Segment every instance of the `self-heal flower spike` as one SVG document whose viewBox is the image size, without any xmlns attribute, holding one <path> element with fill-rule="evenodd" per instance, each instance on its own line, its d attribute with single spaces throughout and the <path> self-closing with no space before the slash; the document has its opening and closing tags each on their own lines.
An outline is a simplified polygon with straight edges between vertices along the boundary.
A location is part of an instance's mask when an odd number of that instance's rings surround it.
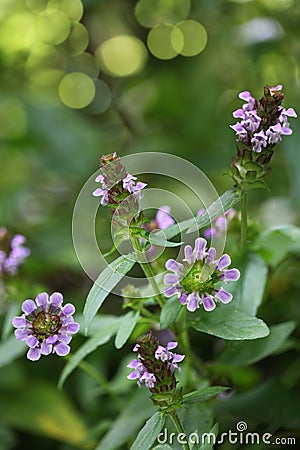
<svg viewBox="0 0 300 450">
<path fill-rule="evenodd" d="M 177 294 L 181 303 L 186 306 L 189 311 L 193 312 L 202 305 L 207 312 L 215 309 L 217 302 L 228 303 L 232 300 L 232 294 L 226 291 L 220 282 L 238 281 L 240 274 L 239 269 L 227 269 L 231 262 L 230 256 L 225 254 L 216 260 L 216 252 L 215 248 L 211 247 L 207 250 L 207 241 L 203 238 L 196 238 L 194 249 L 189 245 L 185 246 L 184 252 L 185 254 L 184 264 L 179 263 L 172 259 L 166 261 L 166 268 L 173 273 L 164 275 L 164 283 L 168 286 L 164 293 L 167 298 Z"/>
<path fill-rule="evenodd" d="M 157 339 L 151 333 L 138 339 L 133 351 L 137 352 L 137 358 L 132 360 L 127 367 L 134 370 L 126 377 L 130 380 L 136 380 L 139 387 L 144 383 L 150 390 L 153 396 L 151 396 L 153 403 L 161 407 L 167 406 L 180 397 L 181 393 L 176 391 L 176 386 L 177 382 L 174 374 L 175 370 L 180 370 L 178 363 L 182 362 L 186 355 L 174 353 L 173 350 L 177 347 L 178 343 L 174 341 L 169 342 L 166 347 L 160 345 Z"/>
<path fill-rule="evenodd" d="M 75 307 L 70 303 L 63 305 L 63 294 L 56 292 L 49 296 L 46 292 L 39 293 L 34 301 L 31 299 L 25 300 L 22 305 L 23 314 L 13 318 L 12 325 L 16 328 L 15 335 L 18 340 L 23 341 L 30 347 L 27 354 L 27 358 L 33 361 L 40 359 L 41 355 L 47 355 L 54 353 L 60 356 L 65 356 L 70 352 L 70 348 L 69 344 L 72 338 L 72 334 L 77 333 L 79 329 L 79 324 L 74 321 L 73 315 L 75 311 Z"/>
<path fill-rule="evenodd" d="M 109 204 L 117 206 L 120 202 L 124 200 L 124 196 L 139 192 L 141 190 L 147 185 L 142 182 L 136 182 L 137 178 L 126 171 L 126 169 L 122 163 L 116 152 L 113 153 L 113 154 L 102 156 L 100 160 L 100 168 L 101 172 L 94 180 L 102 186 L 93 192 L 93 196 L 97 197 L 101 197 L 100 205 L 105 206 Z"/>
</svg>

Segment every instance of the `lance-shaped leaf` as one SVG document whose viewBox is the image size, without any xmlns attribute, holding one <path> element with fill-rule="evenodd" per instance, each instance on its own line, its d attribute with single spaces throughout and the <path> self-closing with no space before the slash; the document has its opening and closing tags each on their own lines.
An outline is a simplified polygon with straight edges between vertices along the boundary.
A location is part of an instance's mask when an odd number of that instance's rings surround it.
<svg viewBox="0 0 300 450">
<path fill-rule="evenodd" d="M 150 449 L 153 443 L 154 443 L 162 429 L 165 423 L 166 417 L 160 412 L 156 412 L 146 423 L 139 433 L 136 439 L 132 445 L 130 450 L 146 450 Z"/>
<path fill-rule="evenodd" d="M 122 255 L 103 270 L 93 285 L 88 295 L 83 312 L 85 319 L 85 328 L 86 334 L 94 317 L 104 301 L 111 291 L 134 265 L 135 261 L 133 255 L 127 255 L 126 257 Z"/>
</svg>

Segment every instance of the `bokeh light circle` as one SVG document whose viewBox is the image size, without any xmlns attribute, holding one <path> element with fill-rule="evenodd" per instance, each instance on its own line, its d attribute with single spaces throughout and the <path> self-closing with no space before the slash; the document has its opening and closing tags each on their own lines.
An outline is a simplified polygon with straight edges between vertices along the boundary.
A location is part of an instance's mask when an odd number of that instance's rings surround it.
<svg viewBox="0 0 300 450">
<path fill-rule="evenodd" d="M 61 11 L 55 10 L 51 10 L 48 12 L 44 12 L 37 16 L 35 24 L 35 31 L 38 37 L 44 42 L 48 44 L 56 45 L 60 44 L 66 40 L 70 32 L 70 22 L 68 17 Z"/>
<path fill-rule="evenodd" d="M 53 11 L 58 10 L 63 12 L 71 21 L 78 22 L 82 17 L 84 9 L 81 0 L 49 0 L 47 6 L 47 11 Z"/>
<path fill-rule="evenodd" d="M 138 22 L 142 25 L 146 27 L 151 28 L 163 23 L 175 24 L 180 21 L 187 17 L 190 9 L 190 0 L 141 0 L 137 2 L 135 9 L 135 15 Z"/>
<path fill-rule="evenodd" d="M 85 107 L 91 103 L 95 95 L 95 86 L 93 80 L 89 76 L 84 73 L 78 72 L 74 72 L 68 74 L 64 76 L 59 85 L 58 91 L 61 101 L 67 106 L 73 109 L 80 109 Z"/>
<path fill-rule="evenodd" d="M 150 51 L 153 55 L 160 59 L 164 60 L 168 60 L 176 57 L 184 46 L 184 37 L 180 29 L 176 26 L 168 24 L 160 24 L 152 29 L 149 33 L 147 39 L 147 44 Z"/>
<path fill-rule="evenodd" d="M 77 55 L 83 53 L 87 47 L 89 42 L 89 37 L 87 29 L 80 23 L 77 23 L 73 24 L 67 41 L 71 56 L 72 55 Z"/>
<path fill-rule="evenodd" d="M 171 38 L 170 36 L 171 43 L 175 50 L 181 55 L 190 57 L 198 54 L 202 52 L 205 48 L 207 44 L 207 34 L 206 30 L 202 24 L 196 21 L 192 20 L 185 20 L 178 23 L 174 28 L 171 33 Z M 183 46 L 178 40 L 178 29 L 182 33 L 183 39 Z"/>
<path fill-rule="evenodd" d="M 95 81 L 95 95 L 92 101 L 84 110 L 86 113 L 94 115 L 101 114 L 105 112 L 109 107 L 112 101 L 112 94 L 111 90 L 107 84 L 102 80 L 99 79 Z"/>
<path fill-rule="evenodd" d="M 111 75 L 119 77 L 126 77 L 137 73 L 142 70 L 146 62 L 147 56 L 147 52 L 144 45 L 141 40 L 134 36 L 130 35 L 118 35 L 104 41 L 98 48 L 95 53 L 95 55 L 103 71 Z"/>
</svg>

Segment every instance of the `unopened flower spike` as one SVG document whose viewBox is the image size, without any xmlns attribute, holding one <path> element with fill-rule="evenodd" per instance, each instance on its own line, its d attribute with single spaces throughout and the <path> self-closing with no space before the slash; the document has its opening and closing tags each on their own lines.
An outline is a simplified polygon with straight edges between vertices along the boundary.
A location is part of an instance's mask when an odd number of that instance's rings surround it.
<svg viewBox="0 0 300 450">
<path fill-rule="evenodd" d="M 25 300 L 22 305 L 23 314 L 13 318 L 12 325 L 16 328 L 15 333 L 16 338 L 21 341 L 25 341 L 29 348 L 27 355 L 28 360 L 37 361 L 42 355 L 46 356 L 55 352 L 58 356 L 65 356 L 70 352 L 70 348 L 69 344 L 72 338 L 72 334 L 77 333 L 79 329 L 79 324 L 74 321 L 73 315 L 75 311 L 75 307 L 70 303 L 63 305 L 63 294 L 56 292 L 49 296 L 46 292 L 41 292 L 34 300 L 30 299 Z"/>
<path fill-rule="evenodd" d="M 233 112 L 233 117 L 239 119 L 237 123 L 229 126 L 236 132 L 237 152 L 232 161 L 232 168 L 231 175 L 235 182 L 244 189 L 248 189 L 264 186 L 264 177 L 272 169 L 268 166 L 274 151 L 274 147 L 281 141 L 283 136 L 292 134 L 292 130 L 289 123 L 289 118 L 294 118 L 298 116 L 293 108 L 285 109 L 281 104 L 284 97 L 281 84 L 274 87 L 264 86 L 264 96 L 260 100 L 256 100 L 249 91 L 244 91 L 239 94 L 239 98 L 245 101 L 242 107 Z"/>
<path fill-rule="evenodd" d="M 232 299 L 232 294 L 226 291 L 221 284 L 238 280 L 240 276 L 239 270 L 234 268 L 228 269 L 231 263 L 231 259 L 229 255 L 225 254 L 216 259 L 216 251 L 214 247 L 207 248 L 207 241 L 203 238 L 196 238 L 194 249 L 189 245 L 184 248 L 185 258 L 182 263 L 178 262 L 173 259 L 169 259 L 166 263 L 166 269 L 173 272 L 165 275 L 164 280 L 164 284 L 168 286 L 164 293 L 166 297 L 178 296 L 181 304 L 186 305 L 188 310 L 193 312 L 201 306 L 207 311 L 213 310 L 218 302 L 225 304 L 229 303 Z"/>
<path fill-rule="evenodd" d="M 185 355 L 175 353 L 173 350 L 179 345 L 174 341 L 169 342 L 165 347 L 159 344 L 159 341 L 151 333 L 138 339 L 133 351 L 137 352 L 137 357 L 130 362 L 127 366 L 133 371 L 126 377 L 131 380 L 136 380 L 139 387 L 145 384 L 150 390 L 152 394 L 151 398 L 154 404 L 163 408 L 174 405 L 181 399 L 181 390 L 176 391 L 176 386 L 177 382 L 175 376 L 175 370 L 180 371 L 179 363 L 183 361 Z"/>
</svg>

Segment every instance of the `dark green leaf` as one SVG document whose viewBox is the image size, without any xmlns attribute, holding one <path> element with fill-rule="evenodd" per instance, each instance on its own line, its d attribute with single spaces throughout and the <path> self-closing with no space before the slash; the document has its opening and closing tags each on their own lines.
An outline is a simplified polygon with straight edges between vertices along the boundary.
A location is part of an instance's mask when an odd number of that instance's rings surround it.
<svg viewBox="0 0 300 450">
<path fill-rule="evenodd" d="M 217 437 L 219 430 L 219 426 L 217 422 L 210 430 L 207 434 L 203 433 L 201 436 L 201 439 L 204 439 L 205 442 L 201 442 L 200 447 L 199 445 L 198 450 L 213 450 L 216 442 L 217 442 Z M 213 436 L 214 434 L 214 438 Z"/>
<path fill-rule="evenodd" d="M 166 418 L 162 413 L 158 411 L 149 419 L 147 421 L 143 428 L 140 431 L 136 439 L 132 445 L 130 450 L 146 450 L 150 449 L 152 445 L 156 440 L 158 435 L 161 431 L 165 423 Z"/>
<path fill-rule="evenodd" d="M 132 310 L 125 315 L 121 318 L 120 324 L 115 340 L 115 346 L 118 350 L 119 349 L 126 343 L 130 336 L 139 319 L 139 313 L 134 313 Z"/>
<path fill-rule="evenodd" d="M 177 296 L 173 296 L 166 301 L 161 311 L 160 320 L 160 325 L 161 329 L 164 329 L 171 325 L 172 323 L 176 321 L 181 310 L 182 306 Z"/>
<path fill-rule="evenodd" d="M 60 376 L 58 387 L 61 388 L 67 378 L 73 371 L 82 360 L 88 355 L 94 351 L 100 346 L 108 342 L 112 335 L 116 332 L 119 327 L 120 320 L 116 320 L 113 324 L 110 320 L 107 325 L 100 328 L 98 332 L 96 333 L 90 338 L 71 356 L 63 370 Z"/>
<path fill-rule="evenodd" d="M 270 327 L 270 334 L 266 337 L 255 341 L 237 342 L 231 344 L 230 348 L 226 348 L 219 357 L 218 361 L 222 363 L 227 363 L 240 366 L 253 364 L 270 355 L 279 350 L 296 326 L 295 322 L 286 322 Z"/>
<path fill-rule="evenodd" d="M 132 255 L 127 255 L 127 257 L 122 255 L 103 270 L 103 271 L 99 276 L 92 287 L 88 295 L 85 305 L 83 313 L 85 317 L 85 328 L 86 333 L 94 317 L 104 301 L 108 295 L 111 291 L 131 268 L 136 264 Z"/>
<path fill-rule="evenodd" d="M 267 267 L 263 259 L 258 255 L 252 254 L 250 258 L 243 275 L 241 298 L 240 299 L 237 307 L 239 311 L 241 311 L 251 315 L 256 315 L 257 310 L 260 305 L 263 298 L 264 291 L 268 273 Z"/>
<path fill-rule="evenodd" d="M 219 305 L 215 310 L 210 312 L 202 311 L 193 314 L 190 318 L 190 325 L 198 331 L 207 333 L 228 340 L 248 340 L 260 338 L 267 336 L 269 333 L 269 329 L 265 323 L 262 320 L 231 308 L 231 307 Z"/>
<path fill-rule="evenodd" d="M 184 395 L 183 398 L 183 402 L 188 404 L 205 402 L 206 401 L 215 396 L 229 389 L 228 387 L 218 386 L 211 386 L 204 389 L 198 390 Z"/>
</svg>

